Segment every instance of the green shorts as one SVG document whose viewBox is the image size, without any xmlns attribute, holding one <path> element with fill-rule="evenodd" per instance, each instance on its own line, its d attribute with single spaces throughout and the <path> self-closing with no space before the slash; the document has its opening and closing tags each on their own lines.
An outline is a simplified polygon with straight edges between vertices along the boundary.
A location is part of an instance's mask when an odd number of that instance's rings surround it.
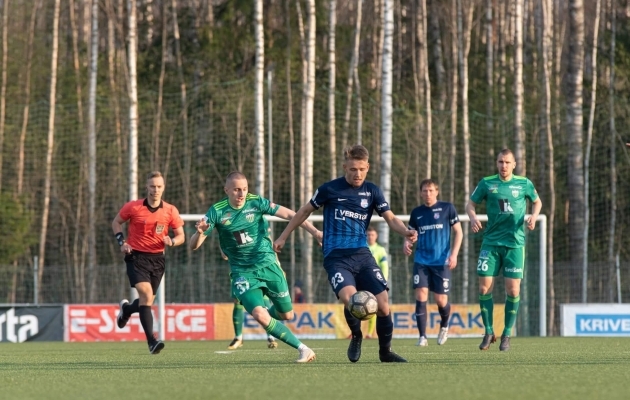
<svg viewBox="0 0 630 400">
<path fill-rule="evenodd" d="M 504 278 L 522 279 L 525 262 L 525 247 L 515 248 L 500 246 L 482 245 L 477 264 L 477 276 L 488 276 L 497 277 L 502 268 Z"/>
<path fill-rule="evenodd" d="M 232 296 L 238 299 L 248 312 L 251 314 L 254 308 L 258 306 L 265 307 L 263 296 L 267 296 L 279 313 L 286 313 L 293 310 L 287 282 L 283 271 L 277 262 L 259 269 L 251 271 L 235 272 L 230 273 L 232 288 L 231 287 Z"/>
</svg>

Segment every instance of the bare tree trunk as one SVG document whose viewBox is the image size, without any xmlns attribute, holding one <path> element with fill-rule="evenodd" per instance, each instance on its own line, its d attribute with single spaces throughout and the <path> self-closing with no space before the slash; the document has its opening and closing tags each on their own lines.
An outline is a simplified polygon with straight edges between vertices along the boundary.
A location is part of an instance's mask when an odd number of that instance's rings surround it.
<svg viewBox="0 0 630 400">
<path fill-rule="evenodd" d="M 357 117 L 357 139 L 356 144 L 362 144 L 362 132 L 363 120 L 361 90 L 361 85 L 358 72 L 358 68 L 355 64 L 355 68 L 353 72 L 354 78 L 353 80 L 356 88 Z"/>
<path fill-rule="evenodd" d="M 38 264 L 39 298 L 40 302 L 45 301 L 40 292 L 43 286 L 42 276 L 44 272 L 46 244 L 48 223 L 48 218 L 50 210 L 50 196 L 52 181 L 52 169 L 54 144 L 55 122 L 56 93 L 57 73 L 58 46 L 59 38 L 59 22 L 60 0 L 55 0 L 54 6 L 53 23 L 52 53 L 51 58 L 51 68 L 49 98 L 49 116 L 47 146 L 46 161 L 46 170 L 44 186 L 44 195 L 42 213 L 40 238 L 39 239 L 39 266 Z"/>
<path fill-rule="evenodd" d="M 3 170 L 2 166 L 3 162 L 3 151 L 5 132 L 6 104 L 7 67 L 8 47 L 8 13 L 10 1 L 8 0 L 4 0 L 3 9 L 3 14 L 2 18 L 3 22 L 2 33 L 2 73 L 0 91 L 0 193 L 2 189 L 2 174 Z"/>
<path fill-rule="evenodd" d="M 493 18 L 493 0 L 486 0 L 486 70 L 486 88 L 487 92 L 486 105 L 487 122 L 486 127 L 488 133 L 493 137 L 494 126 L 493 122 L 494 78 L 494 55 L 493 51 L 494 47 Z M 489 154 L 494 154 L 493 143 L 492 141 L 489 145 Z"/>
<path fill-rule="evenodd" d="M 265 144 L 264 135 L 264 42 L 263 11 L 263 0 L 255 0 L 255 25 L 256 61 L 255 102 L 255 135 L 256 139 L 255 154 L 255 169 L 256 173 L 255 188 L 257 194 L 264 195 L 265 181 L 265 153 L 264 148 Z"/>
<path fill-rule="evenodd" d="M 424 98 L 424 104 L 426 115 L 425 121 L 426 147 L 427 151 L 426 156 L 426 170 L 425 177 L 431 178 L 432 150 L 432 121 L 431 98 L 431 85 L 429 77 L 429 70 L 427 24 L 427 11 L 426 0 L 419 0 L 418 19 L 417 27 L 419 44 L 420 44 L 419 53 L 420 60 L 418 65 L 420 76 L 419 80 L 423 80 Z"/>
<path fill-rule="evenodd" d="M 555 224 L 556 198 L 555 187 L 555 160 L 552 130 L 551 111 L 552 94 L 551 89 L 551 60 L 550 39 L 552 35 L 549 19 L 553 18 L 550 8 L 550 0 L 539 0 L 537 4 L 538 46 L 542 61 L 541 85 L 543 89 L 543 94 L 541 102 L 542 128 L 545 132 L 547 152 L 547 158 L 543 165 L 548 174 L 549 198 L 547 241 L 547 265 L 548 309 L 539 311 L 548 313 L 547 328 L 549 334 L 553 335 L 555 330 L 555 300 L 553 235 Z"/>
<path fill-rule="evenodd" d="M 110 92 L 110 103 L 114 114 L 114 118 L 116 141 L 116 164 L 117 166 L 115 186 L 119 189 L 122 185 L 120 183 L 122 179 L 123 169 L 123 163 L 122 159 L 123 151 L 123 143 L 121 122 L 120 107 L 118 97 L 119 91 L 116 82 L 116 66 L 115 62 L 116 56 L 115 22 L 117 18 L 115 12 L 112 0 L 107 0 L 106 3 L 108 30 L 108 77 Z"/>
<path fill-rule="evenodd" d="M 515 14 L 514 59 L 514 68 L 515 72 L 514 77 L 514 109 L 515 113 L 514 120 L 514 134 L 516 167 L 515 171 L 517 175 L 526 176 L 526 149 L 525 145 L 526 137 L 525 130 L 523 125 L 524 111 L 523 78 L 523 0 L 515 0 Z"/>
<path fill-rule="evenodd" d="M 468 97 L 468 56 L 470 48 L 472 21 L 474 3 L 468 3 L 464 6 L 462 2 L 467 0 L 457 0 L 457 21 L 459 49 L 458 56 L 459 61 L 461 92 L 462 108 L 462 127 L 464 150 L 464 199 L 469 199 L 470 195 L 471 170 L 470 155 L 470 139 Z M 463 262 L 464 279 L 462 281 L 463 296 L 462 301 L 467 304 L 468 300 L 468 260 L 466 257 Z M 468 230 L 464 230 L 463 245 L 463 253 L 468 255 L 468 248 L 469 244 L 468 235 Z"/>
<path fill-rule="evenodd" d="M 360 38 L 362 19 L 362 10 L 363 0 L 359 0 L 357 3 L 357 13 L 354 34 L 353 49 L 350 63 L 348 73 L 346 92 L 346 104 L 342 137 L 342 150 L 348 145 L 348 134 L 350 121 L 352 98 L 352 92 L 354 72 L 358 63 L 360 46 Z"/>
<path fill-rule="evenodd" d="M 610 7 L 611 17 L 611 30 L 609 88 L 609 108 L 610 148 L 610 180 L 611 184 L 610 195 L 610 218 L 608 238 L 608 250 L 609 276 L 614 276 L 615 266 L 615 261 L 614 252 L 616 232 L 617 198 L 617 177 L 616 154 L 616 148 L 617 136 L 615 120 L 615 61 L 616 39 L 616 2 L 613 0 Z M 613 280 L 609 279 L 608 301 L 613 303 L 615 291 L 612 284 Z M 621 298 L 616 300 L 620 302 Z"/>
<path fill-rule="evenodd" d="M 293 107 L 291 77 L 291 39 L 290 6 L 290 0 L 285 0 L 285 10 L 287 29 L 287 44 L 286 49 L 287 53 L 286 58 L 286 73 L 287 95 L 287 105 L 289 137 L 289 154 L 290 186 L 290 209 L 296 210 L 295 181 L 295 146 L 293 122 Z M 290 235 L 290 258 L 291 284 L 292 298 L 295 299 L 294 295 L 296 276 L 296 263 L 295 240 L 295 235 Z"/>
<path fill-rule="evenodd" d="M 98 1 L 94 0 L 92 4 L 91 50 L 90 71 L 89 94 L 88 129 L 88 191 L 89 195 L 88 204 L 88 221 L 96 221 L 96 188 L 97 184 L 96 163 L 96 95 L 98 64 L 98 45 L 99 41 L 98 12 L 99 8 Z M 96 285 L 97 280 L 96 267 L 97 258 L 96 251 L 96 231 L 93 229 L 88 229 L 88 300 L 90 303 L 94 301 L 97 294 Z"/>
<path fill-rule="evenodd" d="M 591 70 L 592 74 L 591 81 L 591 92 L 589 116 L 586 140 L 586 146 L 584 152 L 584 197 L 585 201 L 584 206 L 583 248 L 582 283 L 582 302 L 586 303 L 588 296 L 588 258 L 589 218 L 590 211 L 589 202 L 590 178 L 590 156 L 592 144 L 594 117 L 595 117 L 597 79 L 597 51 L 601 0 L 595 0 L 595 13 L 593 29 L 593 37 L 591 59 Z M 609 263 L 611 260 L 611 253 L 609 252 Z"/>
<path fill-rule="evenodd" d="M 585 204 L 584 191 L 583 125 L 583 76 L 584 54 L 584 11 L 583 0 L 569 0 L 569 45 L 567 75 L 567 140 L 568 186 L 573 189 L 568 192 L 569 208 L 569 243 L 572 265 L 576 270 L 573 275 L 577 278 L 570 287 L 576 288 L 580 285 L 585 252 L 583 239 L 584 213 Z M 572 295 L 573 301 L 579 301 L 574 289 Z"/>
<path fill-rule="evenodd" d="M 393 53 L 394 18 L 393 13 L 393 0 L 384 0 L 383 5 L 384 19 L 383 30 L 384 36 L 382 53 L 383 57 L 382 70 L 381 125 L 381 174 L 380 185 L 384 196 L 387 200 L 391 197 L 392 145 L 392 125 L 393 111 L 392 109 Z M 379 236 L 382 246 L 389 252 L 389 226 L 386 224 L 379 224 Z"/>
<path fill-rule="evenodd" d="M 301 122 L 300 153 L 300 165 L 299 188 L 299 201 L 300 205 L 304 204 L 306 200 L 305 177 L 305 156 L 306 149 L 305 145 L 306 131 L 305 121 L 306 117 L 306 97 L 305 93 L 308 82 L 308 52 L 304 30 L 303 17 L 299 0 L 297 3 L 295 1 L 298 19 L 298 27 L 300 38 L 300 43 L 302 63 L 302 84 L 301 88 L 302 92 L 301 101 Z M 302 229 L 297 231 L 302 245 L 304 242 L 304 234 Z"/>
<path fill-rule="evenodd" d="M 308 34 L 307 49 L 308 79 L 304 94 L 306 99 L 305 104 L 305 152 L 303 155 L 305 163 L 305 168 L 304 172 L 305 178 L 305 198 L 313 193 L 313 143 L 315 82 L 315 71 L 316 67 L 315 63 L 316 37 L 316 15 L 315 0 L 307 0 Z M 313 263 L 312 254 L 313 242 L 311 238 L 305 236 L 304 251 L 306 255 L 306 285 L 308 289 L 307 296 L 307 302 L 312 303 L 314 299 L 313 286 Z"/>
<path fill-rule="evenodd" d="M 74 0 L 69 0 L 69 7 L 72 36 L 73 58 L 73 64 L 75 75 L 75 82 L 77 97 L 77 114 L 80 130 L 85 128 L 83 119 L 82 100 L 82 89 L 81 80 L 80 65 L 78 43 L 78 28 L 75 13 L 75 7 Z"/>
<path fill-rule="evenodd" d="M 183 72 L 183 64 L 181 50 L 179 26 L 176 0 L 171 1 L 172 6 L 173 28 L 178 74 L 180 82 L 182 127 L 184 156 L 184 168 L 182 176 L 183 194 L 183 208 L 185 213 L 190 213 L 191 174 L 192 165 L 191 154 L 191 141 L 189 136 L 188 121 L 187 87 Z M 194 274 L 192 270 L 192 256 L 190 247 L 186 245 L 187 257 L 186 268 L 188 272 L 187 274 L 189 293 L 189 302 L 195 302 L 194 279 Z"/>
<path fill-rule="evenodd" d="M 335 103 L 336 73 L 336 48 L 337 0 L 329 0 L 329 46 L 328 50 L 329 58 L 329 77 L 328 100 L 328 127 L 329 135 L 330 169 L 330 180 L 334 179 L 337 175 L 336 133 Z"/>
<path fill-rule="evenodd" d="M 448 180 L 450 185 L 449 192 L 449 202 L 454 203 L 455 195 L 455 163 L 457 152 L 457 132 L 458 90 L 458 40 L 457 7 L 456 0 L 451 0 L 451 75 L 450 79 L 451 91 L 450 107 L 451 115 L 450 127 L 451 131 L 450 140 L 451 138 L 450 149 L 449 178 Z"/>
<path fill-rule="evenodd" d="M 136 0 L 127 0 L 128 16 L 128 52 L 129 86 L 129 178 L 129 200 L 138 199 L 138 108 L 137 85 L 137 64 L 136 60 L 137 50 L 137 11 Z"/>
<path fill-rule="evenodd" d="M 152 145 L 153 149 L 152 156 L 152 160 L 151 164 L 153 169 L 160 169 L 159 161 L 161 160 L 160 153 L 160 142 L 161 126 L 163 106 L 163 91 L 165 75 L 166 60 L 167 56 L 168 31 L 167 27 L 168 23 L 168 9 L 167 2 L 163 0 L 162 7 L 162 25 L 161 58 L 161 62 L 160 73 L 158 81 L 158 95 L 154 125 L 154 128 L 152 134 Z"/>
<path fill-rule="evenodd" d="M 33 8 L 29 24 L 28 39 L 26 61 L 26 73 L 24 91 L 25 94 L 24 101 L 23 117 L 19 140 L 18 161 L 17 188 L 17 193 L 19 197 L 22 194 L 23 190 L 25 155 L 25 145 L 30 109 L 31 85 L 31 75 L 33 52 L 33 46 L 35 27 L 37 15 L 42 4 L 42 0 L 38 0 Z"/>
</svg>

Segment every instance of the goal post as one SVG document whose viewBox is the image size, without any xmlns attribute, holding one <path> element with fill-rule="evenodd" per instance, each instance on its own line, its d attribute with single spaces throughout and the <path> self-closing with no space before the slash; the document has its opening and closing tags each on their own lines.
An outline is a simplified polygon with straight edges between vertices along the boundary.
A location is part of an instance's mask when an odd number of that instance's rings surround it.
<svg viewBox="0 0 630 400">
<path fill-rule="evenodd" d="M 547 219 L 546 215 L 539 215 L 537 219 L 538 247 L 538 299 L 539 314 L 538 325 L 538 332 L 541 337 L 547 336 L 547 273 Z M 159 289 L 158 298 L 158 302 L 160 321 L 159 320 L 160 327 L 164 326 L 165 320 L 164 310 L 165 298 L 165 285 L 163 281 Z M 187 224 L 194 223 L 202 218 L 205 214 L 182 214 L 181 217 Z M 474 255 L 479 251 L 478 246 L 469 246 L 469 254 L 460 254 L 460 259 L 474 259 Z M 319 223 L 323 222 L 323 216 L 319 214 L 309 216 L 308 220 L 313 223 Z M 286 220 L 273 216 L 265 216 L 269 222 L 287 222 Z M 468 215 L 460 213 L 459 218 L 463 224 L 468 225 L 469 221 Z M 377 223 L 384 222 L 384 218 L 374 215 L 370 221 Z M 397 215 L 398 218 L 404 222 L 409 222 L 409 215 Z M 487 222 L 487 215 L 483 214 L 478 214 L 479 221 Z M 391 275 L 393 275 L 393 265 L 390 265 Z M 522 291 L 527 290 L 522 285 Z M 163 329 L 160 329 L 160 334 L 162 334 Z M 465 232 L 469 230 L 464 227 Z M 529 315 L 523 317 L 528 319 Z M 394 280 L 392 276 L 389 280 Z"/>
</svg>

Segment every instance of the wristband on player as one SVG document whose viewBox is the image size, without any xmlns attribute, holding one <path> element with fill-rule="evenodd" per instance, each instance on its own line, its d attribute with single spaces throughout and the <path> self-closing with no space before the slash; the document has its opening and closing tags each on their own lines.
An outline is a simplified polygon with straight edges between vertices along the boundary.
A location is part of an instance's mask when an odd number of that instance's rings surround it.
<svg viewBox="0 0 630 400">
<path fill-rule="evenodd" d="M 122 232 L 119 232 L 114 235 L 120 247 L 121 246 L 125 243 L 124 237 Z"/>
</svg>

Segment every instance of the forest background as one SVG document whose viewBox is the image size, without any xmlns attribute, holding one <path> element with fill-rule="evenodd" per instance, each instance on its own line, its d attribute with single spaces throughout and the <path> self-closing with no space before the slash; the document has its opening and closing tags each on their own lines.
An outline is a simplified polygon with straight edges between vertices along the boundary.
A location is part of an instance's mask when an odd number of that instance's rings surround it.
<svg viewBox="0 0 630 400">
<path fill-rule="evenodd" d="M 518 174 L 529 176 L 540 194 L 547 223 L 548 326 L 553 334 L 560 302 L 617 302 L 630 295 L 630 244 L 627 238 L 630 158 L 624 144 L 630 122 L 630 33 L 628 27 L 630 4 L 627 0 L 264 0 L 3 0 L 0 96 L 0 228 L 4 238 L 0 251 L 0 302 L 31 302 L 36 293 L 40 302 L 114 302 L 127 291 L 123 264 L 109 224 L 126 200 L 144 196 L 144 173 L 158 168 L 168 177 L 165 198 L 183 213 L 203 214 L 211 203 L 221 199 L 224 176 L 235 168 L 248 174 L 252 190 L 296 210 L 320 184 L 341 174 L 341 150 L 346 144 L 364 143 L 372 153 L 369 179 L 384 187 L 396 214 L 407 214 L 420 203 L 418 183 L 427 176 L 439 181 L 441 198 L 454 203 L 460 212 L 479 179 L 496 172 L 495 154 L 505 146 L 515 150 Z M 201 251 L 193 254 L 183 246 L 168 252 L 168 302 L 211 302 L 228 300 L 227 265 L 220 261 L 214 239 Z M 331 301 L 317 246 L 300 234 L 282 257 L 290 282 L 304 282 L 308 302 Z M 465 251 L 454 279 L 458 289 L 454 301 L 474 302 L 474 271 L 479 240 L 466 226 Z M 410 301 L 408 260 L 399 254 L 399 243 L 381 227 L 381 238 L 391 250 L 398 301 Z M 527 258 L 539 259 L 534 249 Z"/>
</svg>

